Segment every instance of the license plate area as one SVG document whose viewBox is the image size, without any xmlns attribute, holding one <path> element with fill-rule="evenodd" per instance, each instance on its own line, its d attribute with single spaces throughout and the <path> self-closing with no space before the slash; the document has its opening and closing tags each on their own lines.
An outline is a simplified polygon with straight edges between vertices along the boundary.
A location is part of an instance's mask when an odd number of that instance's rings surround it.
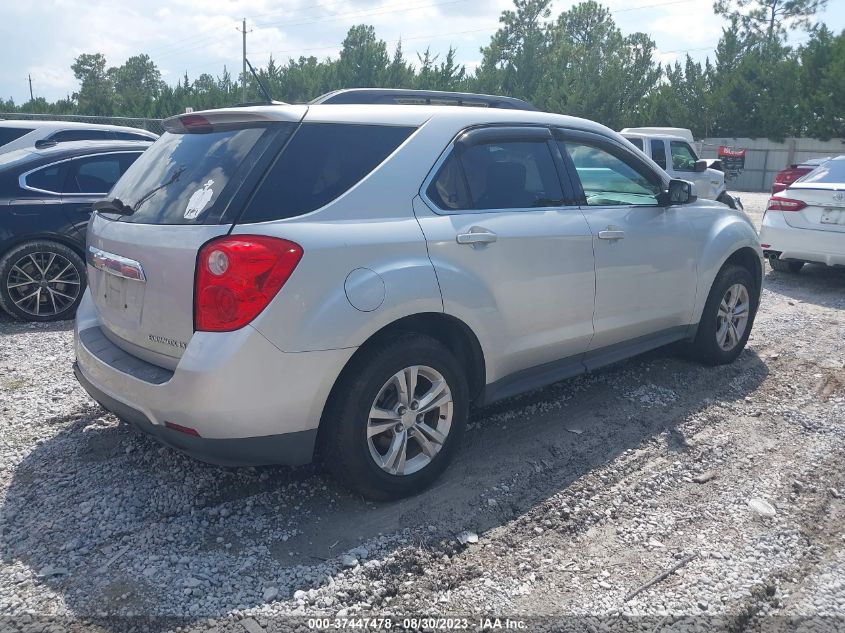
<svg viewBox="0 0 845 633">
<path fill-rule="evenodd" d="M 140 325 L 142 313 L 144 289 L 145 285 L 140 282 L 117 276 L 101 270 L 96 270 L 92 277 L 96 277 L 96 282 L 91 284 L 96 304 L 109 323 L 125 328 L 134 328 Z"/>
<path fill-rule="evenodd" d="M 828 208 L 823 208 L 820 220 L 821 224 L 838 225 L 845 225 L 845 213 L 842 209 Z"/>
</svg>

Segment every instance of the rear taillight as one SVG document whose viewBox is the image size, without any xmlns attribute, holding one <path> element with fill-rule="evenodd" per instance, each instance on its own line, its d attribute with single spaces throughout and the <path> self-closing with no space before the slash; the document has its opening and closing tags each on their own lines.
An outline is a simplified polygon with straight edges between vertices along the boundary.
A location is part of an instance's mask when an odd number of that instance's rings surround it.
<svg viewBox="0 0 845 633">
<path fill-rule="evenodd" d="M 272 237 L 245 235 L 219 238 L 204 245 L 199 252 L 197 266 L 194 311 L 195 330 L 200 331 L 230 331 L 238 329 L 252 321 L 269 303 L 286 282 L 300 261 L 303 251 L 299 245 L 290 241 Z"/>
<path fill-rule="evenodd" d="M 798 211 L 806 207 L 806 203 L 800 200 L 796 200 L 777 196 L 772 196 L 769 200 L 766 211 L 772 210 L 773 211 Z"/>
</svg>

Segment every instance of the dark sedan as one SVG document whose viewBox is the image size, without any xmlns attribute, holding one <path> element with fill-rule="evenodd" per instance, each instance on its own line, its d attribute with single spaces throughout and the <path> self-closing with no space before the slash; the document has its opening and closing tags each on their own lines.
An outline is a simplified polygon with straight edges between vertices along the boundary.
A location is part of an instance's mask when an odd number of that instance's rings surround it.
<svg viewBox="0 0 845 633">
<path fill-rule="evenodd" d="M 33 321 L 49 321 L 72 318 L 85 288 L 85 235 L 92 204 L 107 194 L 118 179 L 151 143 L 138 141 L 84 141 L 63 143 L 48 148 L 19 150 L 0 155 L 0 306 L 13 317 Z"/>
</svg>

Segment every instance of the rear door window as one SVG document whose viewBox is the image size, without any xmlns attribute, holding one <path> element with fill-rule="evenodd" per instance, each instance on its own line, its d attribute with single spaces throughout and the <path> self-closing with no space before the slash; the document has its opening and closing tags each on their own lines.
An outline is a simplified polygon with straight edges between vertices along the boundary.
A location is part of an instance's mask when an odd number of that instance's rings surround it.
<svg viewBox="0 0 845 633">
<path fill-rule="evenodd" d="M 664 171 L 667 167 L 666 153 L 664 141 L 660 140 L 651 140 L 650 146 L 651 148 L 651 154 L 652 160 L 658 164 Z"/>
<path fill-rule="evenodd" d="M 357 184 L 377 167 L 405 141 L 415 129 L 414 127 L 326 123 L 305 123 L 297 131 L 270 169 L 238 222 L 247 223 L 275 220 L 293 217 L 313 211 L 333 201 Z"/>
<path fill-rule="evenodd" d="M 71 160 L 64 186 L 63 193 L 70 194 L 105 194 L 109 192 L 124 171 L 119 154 L 108 154 Z"/>
<path fill-rule="evenodd" d="M 527 209 L 562 205 L 564 197 L 552 154 L 546 142 L 525 142 L 517 141 L 485 143 L 471 146 L 458 153 L 454 152 L 443 165 L 427 191 L 428 197 L 441 209 L 452 210 Z"/>
<path fill-rule="evenodd" d="M 0 146 L 5 145 L 33 131 L 31 128 L 6 128 L 0 127 Z"/>
<path fill-rule="evenodd" d="M 279 123 L 271 125 L 247 127 L 211 132 L 177 133 L 166 132 L 132 164 L 111 192 L 111 196 L 133 209 L 133 213 L 116 217 L 119 221 L 144 224 L 199 224 L 218 221 L 231 195 L 251 167 L 248 157 L 265 144 L 275 131 L 290 133 L 294 123 Z"/>
</svg>

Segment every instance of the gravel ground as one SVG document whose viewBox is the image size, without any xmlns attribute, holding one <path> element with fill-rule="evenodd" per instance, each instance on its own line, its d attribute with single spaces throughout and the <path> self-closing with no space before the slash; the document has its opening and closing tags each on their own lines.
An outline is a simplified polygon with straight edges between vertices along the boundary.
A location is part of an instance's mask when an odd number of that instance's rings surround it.
<svg viewBox="0 0 845 633">
<path fill-rule="evenodd" d="M 73 378 L 71 324 L 36 326 L 0 320 L 0 630 L 173 630 L 261 631 L 311 628 L 303 616 L 332 618 L 387 617 L 409 629 L 448 628 L 449 623 L 404 622 L 408 615 L 467 617 L 470 628 L 496 628 L 492 616 L 519 618 L 526 629 L 805 631 L 845 630 L 845 284 L 845 271 L 809 266 L 797 277 L 767 271 L 762 306 L 747 349 L 731 367 L 704 368 L 663 350 L 475 412 L 458 459 L 436 487 L 415 498 L 387 504 L 368 503 L 311 468 L 223 469 L 188 459 L 121 424 L 91 401 Z M 748 213 L 758 221 L 767 196 L 742 194 Z M 649 587 L 648 581 L 674 569 Z"/>
</svg>

